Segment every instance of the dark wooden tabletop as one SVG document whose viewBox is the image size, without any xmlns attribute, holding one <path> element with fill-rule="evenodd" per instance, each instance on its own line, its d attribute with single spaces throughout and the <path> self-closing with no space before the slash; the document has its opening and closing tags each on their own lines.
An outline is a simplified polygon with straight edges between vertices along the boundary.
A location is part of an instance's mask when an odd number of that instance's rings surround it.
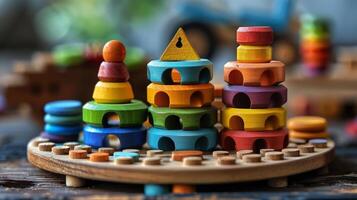
<svg viewBox="0 0 357 200">
<path fill-rule="evenodd" d="M 0 118 L 0 199 L 114 199 L 143 199 L 143 185 L 109 183 L 92 181 L 87 187 L 81 188 L 66 188 L 64 182 L 64 176 L 50 173 L 31 166 L 26 159 L 26 145 L 28 140 L 36 136 L 41 129 L 33 122 L 27 118 L 15 115 Z M 347 140 L 339 124 L 333 131 L 338 145 L 335 160 L 329 165 L 329 174 L 321 174 L 318 170 L 290 177 L 289 178 L 289 185 L 287 188 L 277 189 L 268 187 L 264 181 L 258 182 L 236 184 L 218 185 L 207 185 L 197 186 L 198 193 L 190 195 L 167 195 L 158 198 L 163 199 L 171 199 L 175 198 L 192 199 L 232 199 L 236 198 L 253 199 L 350 199 L 357 199 L 357 145 L 353 145 L 352 140 Z"/>
</svg>

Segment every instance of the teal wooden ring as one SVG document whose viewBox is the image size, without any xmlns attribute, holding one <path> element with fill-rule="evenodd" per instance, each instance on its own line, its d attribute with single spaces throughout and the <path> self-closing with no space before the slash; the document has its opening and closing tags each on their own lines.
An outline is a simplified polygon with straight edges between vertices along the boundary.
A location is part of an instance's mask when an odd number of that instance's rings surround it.
<svg viewBox="0 0 357 200">
<path fill-rule="evenodd" d="M 165 151 L 184 150 L 201 150 L 205 151 L 210 150 L 215 148 L 217 144 L 217 130 L 214 128 L 194 130 L 195 131 L 189 130 L 191 131 L 181 130 L 170 130 L 155 128 L 149 128 L 147 136 L 147 140 L 148 144 L 151 149 L 160 149 Z"/>
<path fill-rule="evenodd" d="M 181 79 L 179 84 L 190 84 L 209 83 L 213 76 L 212 71 L 213 63 L 207 59 L 199 59 L 201 60 L 177 61 L 167 61 L 153 60 L 148 63 L 147 74 L 148 79 L 153 83 L 169 85 L 174 83 L 171 74 L 171 70 L 175 69 L 179 71 Z"/>
<path fill-rule="evenodd" d="M 44 122 L 47 124 L 60 125 L 66 126 L 67 125 L 71 125 L 82 124 L 82 115 L 66 116 L 59 116 L 48 114 L 46 114 L 44 118 Z"/>
<path fill-rule="evenodd" d="M 119 116 L 120 120 L 119 127 L 129 127 L 142 126 L 143 122 L 145 122 L 147 118 L 147 106 L 141 101 L 137 100 L 133 100 L 129 103 L 115 104 L 100 104 L 93 101 L 86 103 L 83 107 L 83 120 L 85 123 L 100 127 L 107 127 L 111 126 L 107 122 L 107 118 L 111 115 L 115 114 Z"/>
<path fill-rule="evenodd" d="M 189 130 L 193 130 L 203 128 L 211 128 L 216 124 L 217 120 L 217 112 L 215 108 L 211 107 L 196 108 L 182 109 L 177 108 L 157 107 L 150 106 L 148 110 L 149 121 L 154 127 L 167 129 L 170 130 L 180 129 Z"/>
</svg>

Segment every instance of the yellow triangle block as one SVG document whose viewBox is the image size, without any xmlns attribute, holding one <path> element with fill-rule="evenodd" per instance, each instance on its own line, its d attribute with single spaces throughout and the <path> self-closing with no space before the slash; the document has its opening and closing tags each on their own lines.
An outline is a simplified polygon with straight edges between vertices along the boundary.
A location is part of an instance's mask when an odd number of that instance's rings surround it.
<svg viewBox="0 0 357 200">
<path fill-rule="evenodd" d="M 182 28 L 179 28 L 178 30 L 168 45 L 163 53 L 160 58 L 160 60 L 165 61 L 170 61 L 189 60 L 199 60 L 200 58 L 199 56 L 193 48 L 188 39 L 185 33 Z"/>
</svg>

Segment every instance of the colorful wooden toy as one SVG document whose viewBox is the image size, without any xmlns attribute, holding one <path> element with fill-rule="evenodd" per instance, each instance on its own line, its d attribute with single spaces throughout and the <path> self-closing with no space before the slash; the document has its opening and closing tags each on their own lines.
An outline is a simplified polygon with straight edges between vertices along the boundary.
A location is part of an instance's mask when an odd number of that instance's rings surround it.
<svg viewBox="0 0 357 200">
<path fill-rule="evenodd" d="M 289 130 L 289 134 L 290 138 L 307 139 L 324 138 L 328 138 L 329 136 L 330 135 L 326 132 L 325 131 L 321 132 L 302 132 L 293 130 Z"/>
<path fill-rule="evenodd" d="M 272 59 L 272 50 L 271 46 L 257 46 L 239 45 L 241 46 L 237 47 L 237 60 L 238 62 L 247 63 L 266 63 L 271 61 Z"/>
<path fill-rule="evenodd" d="M 125 64 L 126 63 L 120 63 L 106 62 L 102 62 L 99 69 L 98 73 L 98 77 L 100 81 L 105 82 L 125 82 L 129 80 L 129 73 Z"/>
<path fill-rule="evenodd" d="M 282 85 L 266 87 L 251 87 L 235 85 L 230 85 L 225 87 L 224 86 L 222 100 L 224 104 L 228 107 L 243 108 L 265 108 L 280 107 L 287 102 L 287 88 Z"/>
<path fill-rule="evenodd" d="M 293 117 L 289 119 L 287 125 L 289 130 L 292 130 L 302 132 L 322 132 L 326 130 L 327 126 L 327 120 L 324 118 L 317 116 L 299 116 L 297 117 Z"/>
<path fill-rule="evenodd" d="M 94 127 L 86 125 L 83 130 L 83 143 L 92 146 L 93 148 L 108 147 L 112 147 L 116 149 L 122 149 L 136 147 L 141 147 L 145 143 L 146 139 L 146 130 L 144 127 L 126 128 L 119 128 L 115 127 L 107 128 Z"/>
<path fill-rule="evenodd" d="M 216 124 L 217 120 L 217 111 L 212 107 L 181 109 L 157 107 L 150 106 L 148 112 L 149 110 L 149 120 L 151 124 L 155 127 L 169 129 L 167 130 L 180 129 L 189 130 L 212 127 Z"/>
<path fill-rule="evenodd" d="M 133 93 L 132 88 L 129 82 L 105 82 L 99 81 L 96 85 L 93 94 L 93 99 L 98 103 L 125 103 L 129 102 L 134 98 L 134 94 Z"/>
<path fill-rule="evenodd" d="M 215 148 L 217 144 L 217 132 L 215 128 L 204 129 L 194 130 L 170 130 L 155 128 L 150 128 L 148 131 L 147 140 L 149 147 L 153 149 L 160 149 L 165 151 L 182 150 L 202 150 L 207 151 Z"/>
<path fill-rule="evenodd" d="M 236 130 L 255 131 L 263 131 L 276 130 L 281 128 L 286 125 L 286 110 L 283 108 L 256 109 L 249 109 L 229 108 L 225 108 L 222 113 L 222 123 L 225 128 Z"/>
<path fill-rule="evenodd" d="M 48 114 L 59 116 L 61 116 L 76 115 L 81 114 L 82 104 L 80 101 L 72 100 L 59 100 L 61 101 L 56 101 L 47 103 L 44 108 L 45 112 Z"/>
<path fill-rule="evenodd" d="M 214 99 L 214 87 L 211 83 L 206 84 L 190 85 L 183 85 L 179 86 L 175 85 L 160 85 L 152 83 L 147 87 L 147 101 L 151 104 L 158 107 L 183 108 L 187 108 L 202 107 L 211 103 Z"/>
<path fill-rule="evenodd" d="M 121 127 L 131 127 L 138 126 L 140 127 L 147 118 L 147 108 L 146 104 L 138 100 L 131 100 L 130 103 L 114 104 L 100 104 L 93 101 L 86 103 L 83 107 L 83 121 L 88 124 L 96 126 L 108 127 L 113 125 Z M 117 124 L 110 124 L 110 118 L 116 115 L 119 119 Z"/>
<path fill-rule="evenodd" d="M 111 40 L 104 45 L 103 50 L 103 55 L 104 61 L 109 62 L 123 62 L 125 58 L 126 54 L 126 49 L 125 47 L 120 41 L 116 40 Z"/>
<path fill-rule="evenodd" d="M 220 144 L 224 150 L 237 150 L 235 151 L 243 150 L 252 150 L 259 153 L 261 149 L 267 149 L 280 150 L 288 146 L 289 141 L 289 137 L 287 129 L 283 129 L 271 131 L 259 132 L 254 132 L 242 131 L 224 129 L 220 136 Z"/>
<path fill-rule="evenodd" d="M 43 138 L 45 138 L 49 140 L 50 141 L 58 143 L 63 143 L 69 141 L 77 141 L 79 136 L 78 137 L 78 132 L 74 134 L 70 135 L 63 135 L 51 134 L 44 132 L 43 132 L 39 135 Z"/>
<path fill-rule="evenodd" d="M 50 124 L 46 124 L 44 127 L 44 131 L 49 134 L 56 135 L 63 135 L 61 136 L 72 135 L 77 134 L 82 131 L 82 127 L 81 125 L 69 126 L 62 126 Z"/>
<path fill-rule="evenodd" d="M 49 124 L 58 125 L 68 126 L 79 124 L 83 123 L 82 122 L 82 115 L 64 116 L 59 116 L 48 114 L 46 114 L 44 118 L 44 122 Z"/>
<path fill-rule="evenodd" d="M 213 63 L 206 59 L 198 59 L 200 60 L 178 61 L 174 62 L 170 61 L 166 61 L 154 60 L 149 62 L 148 65 L 147 76 L 150 81 L 154 83 L 170 85 L 178 82 L 180 84 L 191 84 L 208 83 L 212 78 L 212 69 Z M 174 76 L 176 76 L 176 81 L 174 80 Z M 176 73 L 176 75 L 173 74 Z"/>
<path fill-rule="evenodd" d="M 163 53 L 160 58 L 160 60 L 165 61 L 170 61 L 189 60 L 199 60 L 200 58 L 199 56 L 196 52 L 192 47 L 187 37 L 182 28 L 179 28 L 178 30 L 172 39 Z"/>
<path fill-rule="evenodd" d="M 245 45 L 251 45 L 264 46 L 271 45 L 273 42 L 273 31 L 271 27 L 265 26 L 256 26 L 252 27 L 240 27 L 237 29 L 236 36 L 236 40 L 238 44 Z"/>
<path fill-rule="evenodd" d="M 272 61 L 268 63 L 240 63 L 235 61 L 231 61 L 226 63 L 224 67 L 224 80 L 228 83 L 232 85 L 260 86 L 270 86 L 278 84 L 285 80 L 285 68 L 284 64 L 278 61 Z"/>
</svg>

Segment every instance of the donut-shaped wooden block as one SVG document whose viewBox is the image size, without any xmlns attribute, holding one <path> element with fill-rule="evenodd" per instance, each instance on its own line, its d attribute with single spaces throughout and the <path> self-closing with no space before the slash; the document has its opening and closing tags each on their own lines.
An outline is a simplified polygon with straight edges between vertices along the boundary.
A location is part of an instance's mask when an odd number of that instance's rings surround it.
<svg viewBox="0 0 357 200">
<path fill-rule="evenodd" d="M 245 45 L 262 45 L 260 46 L 267 45 L 271 45 L 273 42 L 273 31 L 271 27 L 265 26 L 253 26 L 251 27 L 240 27 L 237 29 L 236 36 L 236 40 L 238 44 Z"/>
<path fill-rule="evenodd" d="M 106 82 L 99 81 L 96 85 L 93 94 L 93 99 L 98 103 L 125 103 L 129 102 L 134 98 L 134 94 L 133 93 L 132 88 L 129 82 L 120 82 L 116 83 Z"/>
<path fill-rule="evenodd" d="M 278 84 L 285 80 L 285 67 L 283 63 L 279 61 L 272 61 L 268 63 L 240 63 L 236 61 L 230 61 L 225 64 L 224 69 L 224 81 L 232 85 L 260 86 L 270 86 Z"/>
<path fill-rule="evenodd" d="M 129 80 L 129 73 L 125 64 L 126 63 L 102 62 L 99 69 L 98 73 L 98 77 L 100 81 L 107 82 L 125 82 Z"/>
<path fill-rule="evenodd" d="M 225 150 L 252 150 L 258 153 L 260 149 L 269 149 L 280 150 L 288 146 L 289 140 L 288 133 L 287 129 L 281 129 L 273 131 L 257 132 L 252 132 L 232 130 L 225 129 L 221 132 L 220 139 L 220 143 L 221 147 Z"/>
<path fill-rule="evenodd" d="M 146 104 L 138 100 L 133 100 L 129 103 L 115 104 L 99 104 L 93 101 L 87 102 L 83 107 L 83 121 L 88 124 L 103 127 L 108 127 L 112 125 L 109 122 L 111 117 L 116 115 L 118 118 L 118 124 L 115 124 L 121 127 L 125 127 L 142 126 L 143 122 L 147 120 L 147 108 Z"/>
<path fill-rule="evenodd" d="M 149 147 L 153 149 L 158 149 L 166 151 L 181 150 L 202 150 L 207 151 L 215 148 L 217 144 L 217 130 L 214 128 L 194 130 L 170 130 L 155 128 L 150 128 L 148 131 L 147 140 Z"/>
<path fill-rule="evenodd" d="M 286 123 L 286 110 L 283 108 L 256 109 L 249 109 L 229 108 L 225 108 L 222 113 L 222 123 L 225 128 L 236 130 L 255 131 L 263 131 L 276 130 L 285 127 Z"/>
<path fill-rule="evenodd" d="M 272 47 L 270 46 L 253 46 L 239 45 L 241 46 L 237 47 L 237 60 L 238 62 L 247 63 L 263 63 L 270 62 L 272 59 Z"/>
<path fill-rule="evenodd" d="M 147 101 L 151 104 L 157 107 L 183 108 L 189 108 L 202 107 L 206 105 L 210 105 L 210 104 L 214 99 L 214 87 L 211 83 L 206 84 L 188 85 L 162 85 L 151 83 L 147 88 Z"/>
<path fill-rule="evenodd" d="M 224 86 L 222 100 L 224 104 L 228 107 L 241 108 L 267 108 L 280 107 L 287 102 L 287 88 L 282 85 L 266 87 L 251 87 L 234 85 L 230 85 L 225 87 Z"/>
<path fill-rule="evenodd" d="M 178 129 L 191 130 L 203 128 L 210 128 L 214 126 L 217 121 L 217 110 L 212 107 L 194 108 L 184 109 L 166 108 L 162 108 L 150 106 L 148 112 L 149 110 L 149 120 L 151 124 L 155 127 L 162 128 L 170 130 Z"/>
<path fill-rule="evenodd" d="M 212 69 L 213 63 L 206 59 L 199 59 L 201 60 L 177 61 L 166 61 L 154 60 L 148 63 L 147 74 L 148 79 L 152 82 L 159 84 L 170 85 L 175 83 L 184 84 L 197 84 L 208 83 L 212 78 Z"/>
</svg>

